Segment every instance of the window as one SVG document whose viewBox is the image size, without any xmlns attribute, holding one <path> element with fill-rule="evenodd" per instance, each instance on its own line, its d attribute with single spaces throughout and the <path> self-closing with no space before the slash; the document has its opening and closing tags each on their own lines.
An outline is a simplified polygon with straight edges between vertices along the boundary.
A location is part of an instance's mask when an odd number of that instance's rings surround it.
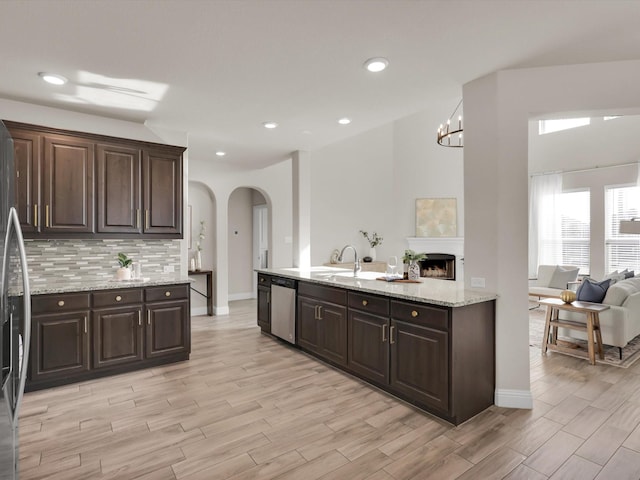
<svg viewBox="0 0 640 480">
<path fill-rule="evenodd" d="M 557 200 L 555 209 L 551 212 L 559 226 L 551 235 L 542 238 L 539 246 L 541 262 L 545 264 L 556 264 L 576 266 L 580 268 L 580 275 L 588 275 L 590 268 L 590 190 L 580 190 L 579 191 L 563 192 Z"/>
<path fill-rule="evenodd" d="M 640 212 L 640 187 L 633 185 L 620 187 L 610 187 L 606 188 L 605 211 L 605 272 L 610 273 L 616 270 L 621 271 L 625 269 L 640 271 L 640 235 L 619 233 L 619 220 L 629 220 L 633 217 L 638 217 Z"/>
<path fill-rule="evenodd" d="M 584 118 L 557 119 L 539 120 L 539 135 L 541 135 L 555 132 L 579 127 L 589 125 L 591 120 L 589 116 Z"/>
</svg>

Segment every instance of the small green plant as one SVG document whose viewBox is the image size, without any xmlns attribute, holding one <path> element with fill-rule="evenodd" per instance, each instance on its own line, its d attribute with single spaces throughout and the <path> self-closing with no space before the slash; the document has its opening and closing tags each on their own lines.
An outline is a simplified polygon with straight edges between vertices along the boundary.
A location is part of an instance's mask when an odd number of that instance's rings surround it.
<svg viewBox="0 0 640 480">
<path fill-rule="evenodd" d="M 406 249 L 404 254 L 402 258 L 403 258 L 403 263 L 409 264 L 412 261 L 419 261 L 427 259 L 427 255 L 424 253 L 417 253 L 413 250 L 409 249 Z"/>
<path fill-rule="evenodd" d="M 125 254 L 121 252 L 119 253 L 118 254 L 118 260 L 120 267 L 124 268 L 128 268 L 132 263 L 132 259 L 128 258 L 126 254 Z"/>
<path fill-rule="evenodd" d="M 383 237 L 379 236 L 376 232 L 373 232 L 372 236 L 370 238 L 368 232 L 361 230 L 360 231 L 360 232 L 368 242 L 371 248 L 373 248 L 377 246 L 377 245 L 381 245 L 383 241 Z"/>
</svg>

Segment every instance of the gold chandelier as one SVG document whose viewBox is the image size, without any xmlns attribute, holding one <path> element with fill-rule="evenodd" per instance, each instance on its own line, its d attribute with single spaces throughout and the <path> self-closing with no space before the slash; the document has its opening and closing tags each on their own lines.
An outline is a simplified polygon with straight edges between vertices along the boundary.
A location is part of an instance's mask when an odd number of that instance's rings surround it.
<svg viewBox="0 0 640 480">
<path fill-rule="evenodd" d="M 447 121 L 445 125 L 441 124 L 437 131 L 437 143 L 442 146 L 448 147 L 463 148 L 463 135 L 462 116 L 459 114 L 457 121 L 457 125 L 451 125 L 451 121 L 462 104 L 462 98 Z"/>
</svg>

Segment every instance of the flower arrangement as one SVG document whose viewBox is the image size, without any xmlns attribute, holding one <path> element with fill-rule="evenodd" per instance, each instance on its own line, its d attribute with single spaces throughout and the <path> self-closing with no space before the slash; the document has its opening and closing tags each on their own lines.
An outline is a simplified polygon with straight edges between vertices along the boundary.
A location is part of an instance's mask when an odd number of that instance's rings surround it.
<svg viewBox="0 0 640 480">
<path fill-rule="evenodd" d="M 427 255 L 424 253 L 417 253 L 413 250 L 409 249 L 406 249 L 402 258 L 403 259 L 403 263 L 408 264 L 412 262 L 413 261 L 419 261 L 427 259 Z"/>
<path fill-rule="evenodd" d="M 200 224 L 200 232 L 198 237 L 199 239 L 196 245 L 197 250 L 201 252 L 202 248 L 201 242 L 204 241 L 206 228 L 205 227 L 205 221 L 201 219 Z"/>
<path fill-rule="evenodd" d="M 373 232 L 372 236 L 370 237 L 367 231 L 360 230 L 360 232 L 368 242 L 371 248 L 373 248 L 377 246 L 377 245 L 381 245 L 383 241 L 383 237 L 379 236 L 376 232 Z"/>
</svg>

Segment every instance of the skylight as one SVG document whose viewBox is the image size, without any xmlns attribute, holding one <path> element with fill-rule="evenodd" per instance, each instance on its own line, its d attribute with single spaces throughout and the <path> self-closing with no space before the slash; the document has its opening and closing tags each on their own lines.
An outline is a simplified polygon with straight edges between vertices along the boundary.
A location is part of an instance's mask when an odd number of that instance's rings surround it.
<svg viewBox="0 0 640 480">
<path fill-rule="evenodd" d="M 541 120 L 539 122 L 539 135 L 541 135 L 588 125 L 590 124 L 590 117 L 585 117 L 583 118 L 555 119 Z"/>
</svg>

